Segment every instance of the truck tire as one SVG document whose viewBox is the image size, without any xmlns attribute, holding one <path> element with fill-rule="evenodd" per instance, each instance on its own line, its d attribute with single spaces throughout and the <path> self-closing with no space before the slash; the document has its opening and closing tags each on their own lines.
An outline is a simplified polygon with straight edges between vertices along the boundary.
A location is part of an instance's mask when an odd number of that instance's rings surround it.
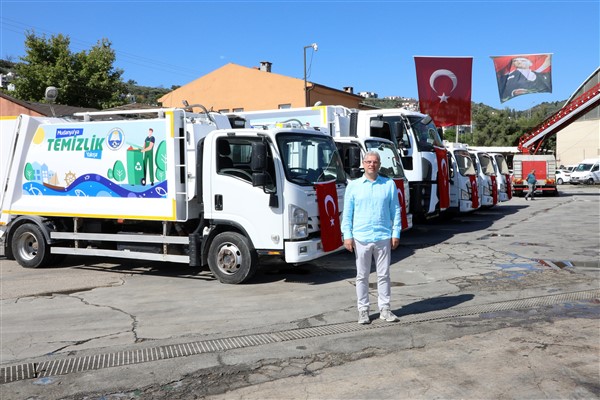
<svg viewBox="0 0 600 400">
<path fill-rule="evenodd" d="M 37 268 L 47 265 L 51 257 L 50 251 L 50 247 L 46 242 L 43 234 L 39 226 L 31 223 L 26 223 L 16 228 L 12 237 L 11 246 L 12 253 L 16 261 L 22 266 L 26 268 Z"/>
<path fill-rule="evenodd" d="M 225 232 L 217 235 L 213 240 L 210 245 L 208 256 L 208 262 L 211 272 L 218 278 L 220 282 L 230 284 L 237 284 L 245 282 L 251 278 L 256 272 L 258 261 L 256 253 L 250 244 L 249 240 L 241 234 L 233 232 Z"/>
</svg>

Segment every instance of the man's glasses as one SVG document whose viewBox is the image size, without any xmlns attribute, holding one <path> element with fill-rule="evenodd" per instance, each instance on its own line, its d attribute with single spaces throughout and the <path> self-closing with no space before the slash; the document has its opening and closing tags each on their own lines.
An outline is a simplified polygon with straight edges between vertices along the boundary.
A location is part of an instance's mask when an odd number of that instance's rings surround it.
<svg viewBox="0 0 600 400">
<path fill-rule="evenodd" d="M 366 160 L 362 162 L 365 164 L 379 164 L 379 161 L 376 161 Z"/>
</svg>

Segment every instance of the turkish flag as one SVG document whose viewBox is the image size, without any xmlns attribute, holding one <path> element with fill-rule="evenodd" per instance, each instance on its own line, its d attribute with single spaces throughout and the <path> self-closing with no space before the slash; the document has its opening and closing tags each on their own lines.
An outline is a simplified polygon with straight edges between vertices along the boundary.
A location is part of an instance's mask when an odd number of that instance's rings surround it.
<svg viewBox="0 0 600 400">
<path fill-rule="evenodd" d="M 472 208 L 475 209 L 479 208 L 479 200 L 478 187 L 477 176 L 473 175 L 469 175 L 469 177 L 471 188 L 471 194 Z"/>
<path fill-rule="evenodd" d="M 498 200 L 498 189 L 495 175 L 491 175 L 492 187 L 492 191 L 493 205 L 497 204 Z"/>
<path fill-rule="evenodd" d="M 335 181 L 329 181 L 331 182 L 321 183 L 315 185 L 320 220 L 321 238 L 323 249 L 326 252 L 338 249 L 343 244 L 339 216 L 339 210 L 337 194 L 337 189 Z"/>
<path fill-rule="evenodd" d="M 507 194 L 509 200 L 510 199 L 512 198 L 512 185 L 511 178 L 510 174 L 505 174 L 507 190 Z"/>
<path fill-rule="evenodd" d="M 404 194 L 404 179 L 394 179 L 397 188 L 399 200 L 401 211 L 401 226 L 402 230 L 408 229 L 408 220 L 406 210 L 406 200 Z"/>
<path fill-rule="evenodd" d="M 420 111 L 431 116 L 437 126 L 471 125 L 472 57 L 415 57 L 415 60 L 418 90 Z"/>
<path fill-rule="evenodd" d="M 438 187 L 438 194 L 440 205 L 439 204 L 440 210 L 446 210 L 450 205 L 449 182 L 449 171 L 447 154 L 447 150 L 444 148 L 434 147 L 436 155 L 438 167 L 437 181 Z"/>
</svg>

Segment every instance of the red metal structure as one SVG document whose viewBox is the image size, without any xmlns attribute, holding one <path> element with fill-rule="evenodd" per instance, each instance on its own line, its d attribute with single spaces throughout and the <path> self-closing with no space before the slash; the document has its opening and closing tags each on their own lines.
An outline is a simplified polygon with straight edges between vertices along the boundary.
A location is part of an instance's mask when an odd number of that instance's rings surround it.
<svg viewBox="0 0 600 400">
<path fill-rule="evenodd" d="M 556 133 L 567 126 L 579 117 L 592 109 L 600 103 L 600 83 L 599 83 L 570 102 L 566 104 L 557 112 L 548 118 L 530 132 L 523 135 L 519 140 L 518 149 L 524 154 L 536 154 L 544 140 L 548 135 Z"/>
</svg>

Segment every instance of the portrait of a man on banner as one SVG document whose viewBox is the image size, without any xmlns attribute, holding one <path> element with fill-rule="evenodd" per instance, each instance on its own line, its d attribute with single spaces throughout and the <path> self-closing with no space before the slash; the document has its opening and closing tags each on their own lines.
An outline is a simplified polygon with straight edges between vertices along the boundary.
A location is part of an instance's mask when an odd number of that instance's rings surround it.
<svg viewBox="0 0 600 400">
<path fill-rule="evenodd" d="M 496 73 L 498 87 L 500 99 L 502 103 L 507 101 L 517 96 L 533 93 L 552 93 L 551 65 L 551 54 L 529 54 L 527 55 L 492 56 Z"/>
</svg>

